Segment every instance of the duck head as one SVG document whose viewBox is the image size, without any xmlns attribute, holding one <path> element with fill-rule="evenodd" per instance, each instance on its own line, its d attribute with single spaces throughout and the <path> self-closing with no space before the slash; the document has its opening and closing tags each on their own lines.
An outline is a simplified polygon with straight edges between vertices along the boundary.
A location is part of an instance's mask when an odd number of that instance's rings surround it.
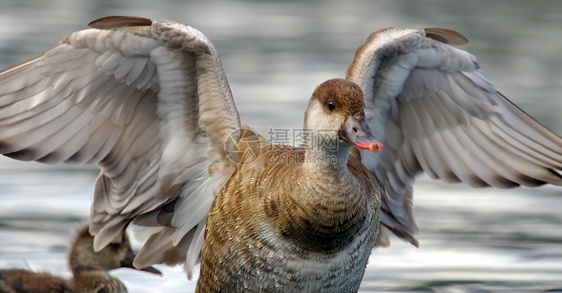
<svg viewBox="0 0 562 293">
<path fill-rule="evenodd" d="M 69 262 L 70 268 L 75 276 L 84 272 L 99 271 L 108 271 L 116 268 L 125 267 L 134 269 L 133 262 L 135 255 L 132 250 L 128 236 L 125 234 L 121 243 L 112 243 L 96 253 L 93 247 L 93 238 L 88 231 L 88 225 L 79 229 L 70 251 L 69 258 Z M 161 275 L 161 272 L 151 266 L 140 270 L 155 274 Z"/>
<path fill-rule="evenodd" d="M 344 155 L 346 159 L 349 151 L 352 146 L 377 152 L 382 148 L 382 144 L 373 137 L 369 126 L 365 119 L 364 108 L 363 94 L 359 86 L 353 82 L 342 79 L 331 79 L 319 85 L 315 90 L 311 98 L 305 114 L 304 127 L 312 132 L 312 136 L 311 143 L 307 143 L 307 148 L 314 153 L 326 155 L 327 153 Z"/>
</svg>

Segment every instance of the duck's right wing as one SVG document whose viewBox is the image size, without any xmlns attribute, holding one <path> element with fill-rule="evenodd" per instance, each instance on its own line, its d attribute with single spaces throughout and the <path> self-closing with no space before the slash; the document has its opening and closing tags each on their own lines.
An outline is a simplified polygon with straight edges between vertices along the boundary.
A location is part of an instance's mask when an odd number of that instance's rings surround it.
<svg viewBox="0 0 562 293">
<path fill-rule="evenodd" d="M 223 145 L 229 134 L 240 128 L 240 122 L 220 60 L 212 43 L 199 31 L 189 26 L 172 22 L 162 22 L 133 17 L 110 17 L 91 22 L 93 29 L 76 32 L 63 40 L 61 44 L 41 55 L 0 72 L 0 153 L 15 159 L 51 163 L 96 164 L 102 169 L 96 184 L 91 215 L 91 232 L 95 234 L 95 247 L 99 250 L 111 242 L 120 241 L 126 225 L 132 221 L 152 228 L 142 229 L 148 240 L 135 265 L 146 266 L 160 262 L 175 263 L 185 261 L 188 248 L 188 272 L 198 257 L 207 213 L 213 200 L 214 190 L 221 186 L 234 168 L 234 163 L 227 159 Z"/>
</svg>

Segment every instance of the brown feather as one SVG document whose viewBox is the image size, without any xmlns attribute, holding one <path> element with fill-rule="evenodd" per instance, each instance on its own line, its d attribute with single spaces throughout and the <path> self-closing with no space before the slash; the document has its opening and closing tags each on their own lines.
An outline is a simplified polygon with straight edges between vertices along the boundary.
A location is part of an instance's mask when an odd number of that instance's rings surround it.
<svg viewBox="0 0 562 293">
<path fill-rule="evenodd" d="M 88 24 L 91 28 L 102 29 L 108 30 L 122 27 L 137 26 L 149 26 L 152 24 L 152 20 L 145 18 L 141 17 L 125 16 L 107 16 L 109 17 L 104 17 L 93 21 Z"/>
<path fill-rule="evenodd" d="M 322 172 L 311 174 L 304 169 L 305 149 L 279 145 L 264 145 L 257 159 L 247 164 L 240 164 L 234 174 L 218 194 L 209 213 L 201 259 L 201 269 L 198 285 L 199 292 L 210 292 L 218 288 L 240 290 L 246 280 L 236 279 L 242 277 L 252 281 L 252 271 L 261 271 L 260 275 L 281 275 L 280 279 L 289 278 L 295 274 L 288 266 L 285 259 L 255 257 L 251 255 L 286 255 L 304 262 L 311 257 L 322 257 L 329 258 L 354 245 L 356 239 L 365 237 L 362 245 L 354 248 L 351 253 L 358 256 L 365 251 L 369 254 L 379 229 L 380 197 L 378 185 L 373 175 L 359 160 L 357 151 L 350 155 L 347 166 L 351 176 L 334 180 Z M 360 265 L 353 265 L 351 271 L 365 269 Z M 278 268 L 280 273 L 271 270 Z"/>
<path fill-rule="evenodd" d="M 425 28 L 426 37 L 443 43 L 455 46 L 465 45 L 469 42 L 467 38 L 461 34 L 453 30 L 446 29 L 440 28 Z"/>
</svg>

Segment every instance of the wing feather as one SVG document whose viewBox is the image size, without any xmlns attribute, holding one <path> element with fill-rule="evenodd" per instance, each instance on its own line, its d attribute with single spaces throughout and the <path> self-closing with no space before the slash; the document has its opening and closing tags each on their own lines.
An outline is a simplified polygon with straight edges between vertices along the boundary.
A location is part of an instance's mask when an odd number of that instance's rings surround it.
<svg viewBox="0 0 562 293">
<path fill-rule="evenodd" d="M 562 138 L 544 127 L 495 90 L 494 86 L 478 71 L 479 67 L 474 57 L 466 52 L 449 46 L 466 43 L 466 39 L 456 32 L 442 29 L 404 30 L 390 28 L 374 32 L 357 51 L 353 62 L 347 72 L 347 78 L 359 84 L 365 93 L 366 115 L 374 135 L 386 146 L 376 155 L 365 152 L 362 156 L 364 162 L 380 181 L 383 198 L 383 211 L 382 222 L 397 235 L 415 244 L 416 240 L 412 236 L 417 230 L 412 211 L 412 185 L 417 175 L 424 172 L 433 178 L 451 182 L 461 182 L 476 187 L 490 186 L 504 188 L 519 186 L 538 186 L 544 184 L 562 185 Z"/>
<path fill-rule="evenodd" d="M 144 235 L 148 241 L 139 256 L 139 263 L 147 265 L 170 261 L 167 257 L 173 254 L 177 263 L 182 256 L 189 272 L 198 259 L 206 217 L 215 193 L 231 174 L 234 164 L 227 159 L 223 144 L 229 134 L 240 127 L 240 122 L 220 60 L 212 43 L 200 32 L 189 26 L 172 22 L 160 22 L 141 18 L 120 16 L 101 19 L 92 23 L 93 29 L 77 32 L 66 38 L 57 46 L 41 55 L 6 69 L 0 72 L 0 153 L 18 159 L 55 163 L 96 164 L 102 169 L 96 183 L 91 218 L 91 232 L 95 233 L 94 247 L 100 249 L 111 242 L 120 240 L 126 226 L 132 221 L 149 228 Z M 168 250 L 165 255 L 157 250 L 163 247 Z M 181 213 L 172 213 L 176 209 L 181 209 Z M 167 239 L 161 235 L 174 235 Z"/>
</svg>

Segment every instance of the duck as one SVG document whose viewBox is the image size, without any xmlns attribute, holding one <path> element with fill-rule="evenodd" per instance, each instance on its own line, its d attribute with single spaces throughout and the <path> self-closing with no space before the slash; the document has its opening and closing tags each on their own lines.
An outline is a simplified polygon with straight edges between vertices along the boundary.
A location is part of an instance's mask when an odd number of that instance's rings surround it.
<svg viewBox="0 0 562 293">
<path fill-rule="evenodd" d="M 129 239 L 126 233 L 120 243 L 112 243 L 98 252 L 93 250 L 93 238 L 88 231 L 88 224 L 78 228 L 68 256 L 68 264 L 73 276 L 70 280 L 44 272 L 38 272 L 22 269 L 8 269 L 0 270 L 0 292 L 11 293 L 53 293 L 57 292 L 74 293 L 89 293 L 93 292 L 124 293 L 128 292 L 125 285 L 118 279 L 110 275 L 107 271 L 118 268 L 134 268 L 132 263 L 135 256 L 132 250 Z M 140 270 L 154 274 L 161 275 L 160 271 L 152 267 L 147 267 Z"/>
<path fill-rule="evenodd" d="M 519 186 L 562 185 L 562 139 L 509 101 L 481 72 L 475 57 L 457 47 L 469 42 L 460 32 L 439 28 L 413 29 L 386 28 L 373 32 L 358 49 L 344 77 L 329 80 L 315 87 L 305 111 L 302 132 L 303 144 L 297 146 L 273 145 L 250 127 L 242 124 L 216 48 L 201 31 L 182 23 L 127 16 L 110 16 L 90 22 L 90 29 L 74 32 L 49 51 L 0 71 L 0 153 L 13 159 L 54 164 L 97 165 L 101 170 L 95 184 L 89 230 L 94 236 L 95 251 L 121 240 L 129 224 L 144 243 L 133 263 L 134 267 L 183 264 L 188 278 L 192 278 L 196 264 L 201 263 L 196 292 L 357 292 L 373 247 L 388 246 L 390 233 L 418 247 L 413 206 L 413 186 L 418 175 L 425 174 L 449 183 L 461 182 L 473 187 L 513 188 Z"/>
</svg>

